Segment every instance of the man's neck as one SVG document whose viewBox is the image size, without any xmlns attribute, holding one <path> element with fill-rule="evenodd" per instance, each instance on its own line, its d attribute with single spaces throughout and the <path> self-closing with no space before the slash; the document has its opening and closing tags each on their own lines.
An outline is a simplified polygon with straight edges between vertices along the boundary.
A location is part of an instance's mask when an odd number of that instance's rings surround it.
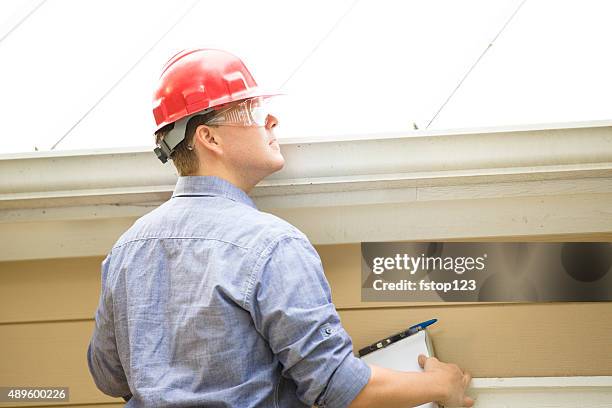
<svg viewBox="0 0 612 408">
<path fill-rule="evenodd" d="M 250 181 L 227 172 L 215 171 L 217 172 L 207 171 L 200 171 L 194 174 L 190 174 L 193 176 L 213 176 L 218 177 L 227 181 L 244 191 L 248 195 L 250 192 L 259 181 L 254 183 Z"/>
</svg>

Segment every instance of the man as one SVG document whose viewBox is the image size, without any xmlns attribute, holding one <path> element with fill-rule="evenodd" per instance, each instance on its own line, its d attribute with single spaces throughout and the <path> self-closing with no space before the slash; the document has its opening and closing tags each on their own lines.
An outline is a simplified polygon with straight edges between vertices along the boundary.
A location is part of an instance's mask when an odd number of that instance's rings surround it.
<svg viewBox="0 0 612 408">
<path fill-rule="evenodd" d="M 473 401 L 463 395 L 471 377 L 456 366 L 444 364 L 433 358 L 418 357 L 425 373 L 404 373 L 368 365 L 352 354 L 352 343 L 337 314 L 318 254 L 301 231 L 277 217 L 258 211 L 248 194 L 259 181 L 282 168 L 285 162 L 273 132 L 279 120 L 266 109 L 266 99 L 273 95 L 260 89 L 240 59 L 224 51 L 199 49 L 178 53 L 164 67 L 154 101 L 154 114 L 158 127 L 156 152 L 162 163 L 171 158 L 180 175 L 171 199 L 139 220 L 118 240 L 102 264 L 102 286 L 94 333 L 88 351 L 88 365 L 98 388 L 110 396 L 124 396 L 130 406 L 162 407 L 185 406 L 226 407 L 396 407 L 412 406 L 435 400 L 448 405 L 472 405 Z"/>
</svg>

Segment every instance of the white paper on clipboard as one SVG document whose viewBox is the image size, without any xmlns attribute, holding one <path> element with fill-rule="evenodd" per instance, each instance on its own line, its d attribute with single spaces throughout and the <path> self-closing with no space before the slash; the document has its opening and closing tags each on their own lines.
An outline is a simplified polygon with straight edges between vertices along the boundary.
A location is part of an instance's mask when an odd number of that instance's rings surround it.
<svg viewBox="0 0 612 408">
<path fill-rule="evenodd" d="M 360 358 L 365 362 L 391 369 L 402 371 L 422 372 L 423 370 L 418 363 L 418 355 L 421 354 L 430 357 L 434 356 L 434 352 L 430 337 L 427 334 L 426 330 L 422 330 L 414 334 L 368 354 Z M 438 408 L 438 404 L 434 403 L 428 403 L 418 406 L 418 408 Z"/>
</svg>

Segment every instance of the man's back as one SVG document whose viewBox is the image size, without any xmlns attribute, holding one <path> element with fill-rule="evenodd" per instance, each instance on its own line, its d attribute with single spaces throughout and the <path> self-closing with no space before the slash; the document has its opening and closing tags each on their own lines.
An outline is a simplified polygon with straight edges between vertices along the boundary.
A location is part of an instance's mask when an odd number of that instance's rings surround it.
<svg viewBox="0 0 612 408">
<path fill-rule="evenodd" d="M 350 339 L 340 325 L 317 254 L 300 231 L 274 216 L 258 211 L 248 196 L 225 180 L 215 177 L 181 177 L 171 200 L 140 219 L 119 239 L 102 265 L 102 293 L 96 319 L 97 326 L 88 355 L 91 371 L 99 387 L 110 395 L 133 395 L 127 406 L 179 406 L 294 407 L 330 402 L 339 406 L 348 404 L 369 378 L 369 368 L 353 357 Z M 326 387 L 337 372 L 336 385 Z"/>
</svg>

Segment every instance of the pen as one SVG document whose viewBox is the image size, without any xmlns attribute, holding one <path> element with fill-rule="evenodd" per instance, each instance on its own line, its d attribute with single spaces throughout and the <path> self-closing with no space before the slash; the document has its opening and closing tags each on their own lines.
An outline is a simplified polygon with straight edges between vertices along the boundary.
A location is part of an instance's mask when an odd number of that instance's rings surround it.
<svg viewBox="0 0 612 408">
<path fill-rule="evenodd" d="M 424 329 L 429 326 L 437 322 L 437 319 L 430 319 L 430 320 L 420 323 L 410 327 L 407 332 L 408 332 L 408 335 L 411 335 L 419 331 Z"/>
<path fill-rule="evenodd" d="M 424 322 L 419 323 L 415 325 L 411 326 L 406 330 L 389 337 L 381 340 L 371 345 L 364 348 L 360 349 L 358 353 L 360 358 L 376 350 L 381 349 L 397 341 L 412 335 L 416 333 L 437 322 L 437 319 L 431 319 Z"/>
</svg>

